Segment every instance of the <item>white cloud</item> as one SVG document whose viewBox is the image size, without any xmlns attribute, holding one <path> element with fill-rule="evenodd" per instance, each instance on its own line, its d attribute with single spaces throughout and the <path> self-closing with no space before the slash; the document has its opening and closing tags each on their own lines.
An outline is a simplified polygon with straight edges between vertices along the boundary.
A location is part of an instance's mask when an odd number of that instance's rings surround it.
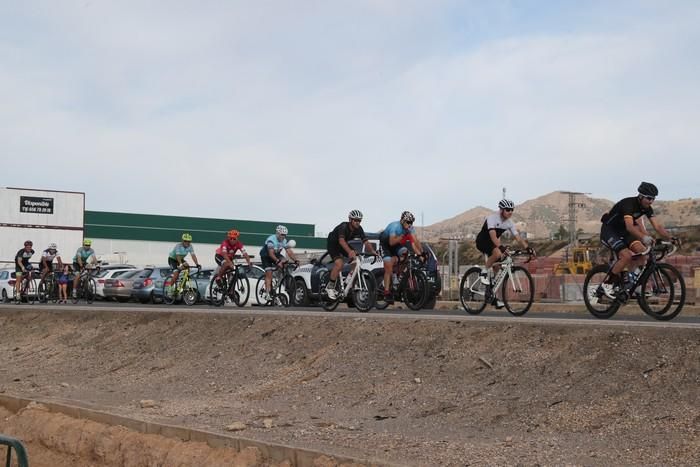
<svg viewBox="0 0 700 467">
<path fill-rule="evenodd" d="M 406 209 L 425 213 L 426 224 L 450 217 L 477 204 L 493 206 L 503 185 L 519 201 L 557 189 L 589 190 L 597 196 L 622 197 L 632 191 L 640 179 L 653 179 L 669 197 L 697 196 L 698 142 L 693 132 L 700 102 L 697 84 L 698 7 L 675 3 L 630 15 L 624 10 L 592 11 L 569 31 L 541 25 L 530 31 L 479 34 L 491 24 L 504 28 L 524 19 L 505 1 L 488 8 L 480 4 L 405 2 L 367 0 L 354 5 L 317 2 L 204 3 L 116 2 L 33 3 L 32 9 L 16 7 L 14 29 L 1 14 L 0 30 L 14 31 L 0 36 L 0 137 L 5 155 L 30 159 L 36 170 L 30 181 L 40 187 L 86 191 L 89 209 L 310 222 L 326 233 L 354 207 L 365 211 L 367 229 L 381 228 Z M 463 25 L 449 15 L 460 15 L 459 7 L 467 10 Z M 614 29 L 605 17 L 621 18 Z"/>
</svg>

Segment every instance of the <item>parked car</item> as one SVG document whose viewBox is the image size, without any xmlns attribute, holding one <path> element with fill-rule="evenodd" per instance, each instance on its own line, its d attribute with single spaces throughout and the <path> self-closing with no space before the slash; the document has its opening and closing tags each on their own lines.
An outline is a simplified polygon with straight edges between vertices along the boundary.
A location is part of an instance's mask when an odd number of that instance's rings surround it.
<svg viewBox="0 0 700 467">
<path fill-rule="evenodd" d="M 144 273 L 144 269 L 133 269 L 135 270 L 128 271 L 118 277 L 114 278 L 106 279 L 104 284 L 103 291 L 104 297 L 107 301 L 111 299 L 121 302 L 125 302 L 130 300 L 132 296 L 132 289 L 134 281 L 139 279 L 140 274 Z"/>
<path fill-rule="evenodd" d="M 15 293 L 16 274 L 14 268 L 9 268 L 7 269 L 0 270 L 0 296 L 3 302 L 6 302 L 14 299 Z M 32 275 L 38 285 L 40 278 L 40 273 L 35 266 L 32 271 Z"/>
<path fill-rule="evenodd" d="M 198 271 L 192 273 L 191 276 L 196 282 L 198 290 L 198 302 L 205 301 L 205 302 L 209 300 L 209 285 L 215 270 L 216 269 L 210 268 L 205 268 Z"/>
<path fill-rule="evenodd" d="M 3 302 L 7 302 L 14 297 L 14 290 L 16 278 L 15 275 L 14 268 L 10 269 L 6 269 L 0 270 L 0 294 Z"/>
<path fill-rule="evenodd" d="M 168 266 L 162 267 L 145 268 L 143 274 L 139 274 L 132 284 L 132 297 L 142 303 L 155 303 L 162 300 L 163 294 L 163 288 L 165 280 L 172 272 L 172 268 Z"/>
<path fill-rule="evenodd" d="M 122 276 L 126 272 L 132 271 L 136 268 L 132 266 L 129 268 L 101 269 L 94 277 L 96 284 L 96 296 L 103 299 L 105 298 L 104 291 L 104 287 L 106 280 Z"/>
</svg>

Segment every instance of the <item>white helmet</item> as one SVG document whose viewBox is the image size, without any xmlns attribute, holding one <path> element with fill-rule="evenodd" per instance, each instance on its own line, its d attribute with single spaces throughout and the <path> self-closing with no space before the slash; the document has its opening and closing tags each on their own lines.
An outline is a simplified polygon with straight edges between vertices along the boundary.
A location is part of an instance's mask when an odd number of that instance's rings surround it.
<svg viewBox="0 0 700 467">
<path fill-rule="evenodd" d="M 48 249 L 51 250 L 56 250 L 57 248 L 57 247 L 56 243 L 51 243 L 48 245 Z"/>
<path fill-rule="evenodd" d="M 349 219 L 356 220 L 360 220 L 360 222 L 363 218 L 363 215 L 361 211 L 359 210 L 351 210 L 348 215 Z"/>
<path fill-rule="evenodd" d="M 286 235 L 288 234 L 288 230 L 286 226 L 280 225 L 279 224 L 276 228 L 276 232 L 277 234 Z"/>
<path fill-rule="evenodd" d="M 508 199 L 502 199 L 498 204 L 499 209 L 514 209 L 514 202 Z"/>
<path fill-rule="evenodd" d="M 296 245 L 296 241 L 293 239 L 291 239 L 287 241 L 287 248 L 294 248 Z"/>
</svg>

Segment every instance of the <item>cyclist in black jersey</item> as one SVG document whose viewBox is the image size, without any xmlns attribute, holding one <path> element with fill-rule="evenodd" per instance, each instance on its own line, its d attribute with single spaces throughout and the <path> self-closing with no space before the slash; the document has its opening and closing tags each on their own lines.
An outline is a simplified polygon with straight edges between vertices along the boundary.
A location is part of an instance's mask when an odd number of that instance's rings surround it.
<svg viewBox="0 0 700 467">
<path fill-rule="evenodd" d="M 327 238 L 327 246 L 328 252 L 334 262 L 334 266 L 330 273 L 330 277 L 326 289 L 326 293 L 331 300 L 337 299 L 336 285 L 336 281 L 340 273 L 345 262 L 345 258 L 351 260 L 356 257 L 356 251 L 346 242 L 355 238 L 360 238 L 368 252 L 376 254 L 371 243 L 369 242 L 361 225 L 363 215 L 361 211 L 357 210 L 351 210 L 348 216 L 348 222 L 343 222 L 333 229 Z"/>
<path fill-rule="evenodd" d="M 24 274 L 31 274 L 32 267 L 30 263 L 30 258 L 34 255 L 35 251 L 33 249 L 33 242 L 29 240 L 24 242 L 24 247 L 18 251 L 15 257 L 15 273 L 16 277 L 15 288 L 16 293 L 15 296 L 19 298 L 21 289 L 22 279 Z"/>
<path fill-rule="evenodd" d="M 652 207 L 652 203 L 658 195 L 658 188 L 651 183 L 643 182 L 639 185 L 637 196 L 624 198 L 615 204 L 610 211 L 604 214 L 601 219 L 602 223 L 600 237 L 602 242 L 616 252 L 618 258 L 603 286 L 604 293 L 610 298 L 614 298 L 614 287 L 619 285 L 621 272 L 627 267 L 633 268 L 642 266 L 647 258 L 640 257 L 633 260 L 632 256 L 643 251 L 654 243 L 641 218 L 645 215 L 657 233 L 662 237 L 669 240 L 676 241 L 656 218 Z"/>
</svg>

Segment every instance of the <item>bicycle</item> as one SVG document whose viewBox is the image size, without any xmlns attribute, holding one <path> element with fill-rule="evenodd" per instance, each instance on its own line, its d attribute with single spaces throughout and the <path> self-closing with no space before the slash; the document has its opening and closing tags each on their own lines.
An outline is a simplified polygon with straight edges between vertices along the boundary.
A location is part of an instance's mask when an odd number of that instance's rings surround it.
<svg viewBox="0 0 700 467">
<path fill-rule="evenodd" d="M 368 265 L 376 264 L 377 256 L 372 254 L 358 253 L 350 263 L 351 269 L 350 274 L 346 277 L 341 273 L 336 281 L 335 289 L 338 296 L 334 299 L 330 299 L 326 292 L 326 286 L 330 275 L 325 275 L 325 280 L 321 282 L 320 286 L 322 307 L 327 311 L 333 311 L 342 301 L 351 296 L 354 304 L 358 311 L 365 312 L 369 311 L 374 306 L 375 298 L 376 281 L 373 274 L 369 270 L 362 267 L 365 262 L 359 258 L 373 258 L 367 261 Z"/>
<path fill-rule="evenodd" d="M 184 262 L 176 284 L 173 283 L 173 273 L 169 274 L 164 282 L 163 289 L 163 299 L 164 303 L 169 305 L 174 304 L 180 297 L 185 305 L 192 306 L 197 302 L 199 295 L 198 287 L 196 279 L 191 276 L 190 270 L 193 269 L 201 270 L 201 265 L 191 266 Z"/>
<path fill-rule="evenodd" d="M 410 253 L 401 258 L 397 264 L 396 268 L 398 275 L 394 271 L 392 278 L 391 290 L 395 298 L 397 297 L 412 310 L 420 310 L 423 306 L 428 297 L 429 290 L 428 285 L 428 280 L 423 269 L 423 265 L 420 257 L 412 253 Z M 377 282 L 375 306 L 378 310 L 382 310 L 388 307 L 389 303 L 386 301 L 384 293 L 385 285 L 382 276 L 382 280 Z"/>
<path fill-rule="evenodd" d="M 274 305 L 279 306 L 288 307 L 292 305 L 294 301 L 295 281 L 291 273 L 297 268 L 297 263 L 288 263 L 286 260 L 274 270 L 272 275 L 271 290 L 268 297 L 266 297 L 265 282 L 265 276 L 260 277 L 256 284 L 256 301 L 259 306 L 270 306 Z"/>
<path fill-rule="evenodd" d="M 36 280 L 33 276 L 33 269 L 30 265 L 25 268 L 25 272 L 21 275 L 20 292 L 17 296 L 17 289 L 13 288 L 14 297 L 13 297 L 16 303 L 21 303 L 25 298 L 28 304 L 32 304 L 36 301 L 37 295 L 37 287 Z"/>
<path fill-rule="evenodd" d="M 59 289 L 57 276 L 61 275 L 60 271 L 53 271 L 45 276 L 39 283 L 38 288 L 38 300 L 42 303 L 46 303 L 49 301 L 56 303 L 59 298 Z"/>
<path fill-rule="evenodd" d="M 217 306 L 222 306 L 228 299 L 240 307 L 244 306 L 248 300 L 250 292 L 250 283 L 246 273 L 251 267 L 240 265 L 234 265 L 234 268 L 227 271 L 225 275 L 217 281 L 214 277 L 210 282 L 209 286 L 210 304 Z"/>
<path fill-rule="evenodd" d="M 515 316 L 522 316 L 529 310 L 534 300 L 534 283 L 531 275 L 527 269 L 518 265 L 514 265 L 514 257 L 521 256 L 529 256 L 528 262 L 532 259 L 533 255 L 530 249 L 512 251 L 507 248 L 501 258 L 496 264 L 500 264 L 500 271 L 486 284 L 480 279 L 481 267 L 475 266 L 468 269 L 464 274 L 460 283 L 460 302 L 467 313 L 476 315 L 482 312 L 489 303 L 496 305 L 498 299 L 496 294 L 500 291 L 503 304 L 509 313 Z"/>
<path fill-rule="evenodd" d="M 81 298 L 85 299 L 86 303 L 90 304 L 94 301 L 96 293 L 96 282 L 92 276 L 94 270 L 94 274 L 100 269 L 99 266 L 95 267 L 86 267 L 88 266 L 82 268 L 79 274 L 79 280 L 77 288 L 73 291 L 71 300 L 73 304 L 77 304 Z"/>
<path fill-rule="evenodd" d="M 639 305 L 645 313 L 655 319 L 663 321 L 671 320 L 680 313 L 685 303 L 686 287 L 684 279 L 678 270 L 670 264 L 659 262 L 665 257 L 671 256 L 677 251 L 678 247 L 674 242 L 664 242 L 649 247 L 643 252 L 633 255 L 633 259 L 646 256 L 647 260 L 638 274 L 623 272 L 623 281 L 616 290 L 614 299 L 609 298 L 604 292 L 602 284 L 607 283 L 612 267 L 618 259 L 616 254 L 611 251 L 611 257 L 608 264 L 598 264 L 588 272 L 584 281 L 583 292 L 584 301 L 589 312 L 598 319 L 607 319 L 611 317 L 624 305 L 631 299 L 636 299 Z"/>
</svg>

